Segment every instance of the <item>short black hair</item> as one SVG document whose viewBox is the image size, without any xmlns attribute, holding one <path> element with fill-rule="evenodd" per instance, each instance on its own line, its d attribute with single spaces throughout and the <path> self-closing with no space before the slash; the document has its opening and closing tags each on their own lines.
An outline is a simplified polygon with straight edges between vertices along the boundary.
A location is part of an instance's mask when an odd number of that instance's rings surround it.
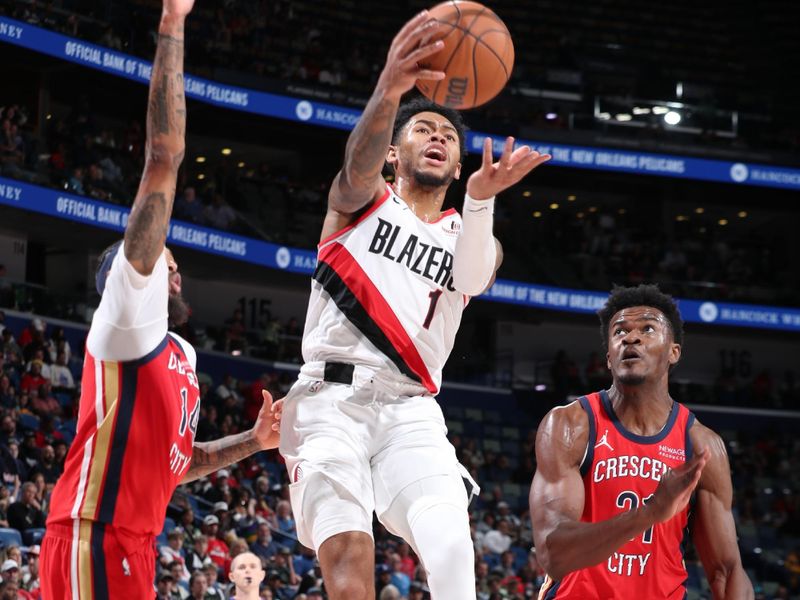
<svg viewBox="0 0 800 600">
<path fill-rule="evenodd" d="M 400 105 L 394 123 L 392 137 L 392 145 L 396 144 L 399 133 L 412 117 L 417 114 L 423 112 L 433 112 L 439 114 L 447 119 L 455 127 L 460 143 L 460 160 L 462 163 L 467 153 L 465 134 L 466 126 L 460 112 L 454 109 L 441 106 L 424 97 L 420 96 L 412 99 Z"/>
<path fill-rule="evenodd" d="M 635 287 L 614 286 L 605 305 L 597 312 L 601 325 L 601 336 L 604 347 L 608 347 L 608 331 L 611 318 L 619 311 L 629 307 L 644 306 L 655 308 L 662 312 L 669 323 L 673 336 L 674 343 L 683 345 L 683 322 L 677 304 L 671 296 L 660 291 L 659 287 L 654 284 L 641 284 Z"/>
</svg>

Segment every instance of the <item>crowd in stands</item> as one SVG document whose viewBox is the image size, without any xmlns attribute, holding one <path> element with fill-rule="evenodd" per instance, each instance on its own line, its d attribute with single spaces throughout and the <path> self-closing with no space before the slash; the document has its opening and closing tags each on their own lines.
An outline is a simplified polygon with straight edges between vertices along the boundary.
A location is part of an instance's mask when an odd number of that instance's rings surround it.
<svg viewBox="0 0 800 600">
<path fill-rule="evenodd" d="M 800 305 L 800 294 L 792 283 L 794 275 L 780 259 L 787 252 L 786 239 L 755 234 L 749 230 L 725 231 L 709 222 L 708 226 L 678 227 L 665 231 L 655 205 L 618 209 L 611 205 L 568 208 L 547 212 L 542 219 L 530 219 L 528 202 L 499 203 L 496 228 L 507 252 L 501 273 L 503 277 L 576 288 L 606 290 L 614 283 L 633 286 L 646 280 L 658 280 L 665 291 L 683 297 L 785 305 Z M 119 129 L 99 123 L 84 95 L 66 115 L 53 117 L 37 136 L 30 126 L 29 108 L 17 105 L 0 108 L 0 174 L 33 181 L 108 202 L 129 205 L 134 197 L 141 171 L 144 139 L 142 123 L 136 120 Z M 203 180 L 189 180 L 185 169 L 182 173 L 173 213 L 180 220 L 292 246 L 314 248 L 325 212 L 327 182 L 301 182 L 265 163 L 240 168 L 225 156 Z"/>
<path fill-rule="evenodd" d="M 274 451 L 259 454 L 178 489 L 170 503 L 163 530 L 157 541 L 157 575 L 155 583 L 159 600 L 229 598 L 228 572 L 232 558 L 248 549 L 259 557 L 267 573 L 260 598 L 278 600 L 324 600 L 325 588 L 314 552 L 298 543 L 288 492 L 288 480 L 280 456 Z M 61 329 L 38 317 L 12 331 L 0 311 L 0 465 L 4 485 L 0 487 L 0 598 L 38 598 L 38 551 L 52 487 L 61 472 L 74 429 L 81 368 L 81 348 L 72 348 Z M 476 580 L 479 600 L 526 600 L 535 597 L 545 577 L 534 550 L 527 501 L 528 489 L 536 467 L 534 455 L 535 425 L 523 416 L 447 404 L 444 408 L 452 440 L 459 458 L 483 489 L 470 506 L 476 561 Z M 800 478 L 795 465 L 800 445 L 797 437 L 775 431 L 756 436 L 733 430 L 721 432 L 729 448 L 735 494 L 734 509 L 745 567 L 756 584 L 757 598 L 764 600 L 797 598 L 800 593 Z M 196 440 L 205 441 L 244 430 L 253 423 L 261 404 L 261 389 L 267 389 L 280 398 L 292 383 L 291 377 L 268 369 L 251 381 L 238 381 L 229 375 L 216 381 L 200 372 L 202 406 Z M 430 598 L 423 570 L 409 545 L 393 536 L 375 521 L 376 583 L 379 599 L 422 600 Z M 550 372 L 563 398 L 582 377 L 567 353 L 559 353 Z M 686 561 L 693 598 L 710 597 L 700 563 L 690 549 Z M 591 360 L 583 375 L 592 388 L 607 384 L 607 373 Z"/>
<path fill-rule="evenodd" d="M 764 8 L 764 19 L 752 20 L 749 15 L 706 7 L 697 24 L 684 18 L 690 5 L 656 13 L 619 9 L 612 0 L 601 3 L 575 2 L 568 5 L 552 4 L 532 15 L 532 6 L 499 0 L 493 7 L 510 24 L 516 47 L 516 63 L 511 80 L 511 88 L 549 88 L 575 95 L 580 101 L 545 104 L 534 96 L 520 99 L 510 94 L 480 112 L 489 119 L 553 128 L 606 126 L 591 118 L 595 96 L 654 97 L 742 111 L 737 146 L 769 146 L 792 151 L 800 145 L 800 129 L 791 125 L 792 97 L 768 69 L 752 68 L 760 77 L 743 77 L 743 70 L 754 58 L 743 51 L 760 35 L 765 57 L 774 52 L 773 60 L 790 60 L 792 32 L 774 25 L 792 19 L 791 11 L 777 1 Z M 430 3 L 420 0 L 392 3 L 375 12 L 368 4 L 354 4 L 346 12 L 333 0 L 318 2 L 216 0 L 194 9 L 187 34 L 187 63 L 192 73 L 249 87 L 310 86 L 329 91 L 338 101 L 362 103 L 370 92 L 397 26 Z M 85 0 L 50 2 L 2 0 L 0 6 L 14 18 L 149 59 L 154 49 L 153 31 L 161 5 L 151 0 L 114 0 L 99 7 Z M 748 126 L 748 111 L 762 111 L 768 105 L 784 118 L 757 118 Z M 703 135 L 703 143 L 730 146 L 730 140 Z M 671 97 L 677 82 L 685 82 L 685 96 Z M 616 134 L 642 136 L 642 128 L 626 128 Z M 650 126 L 646 135 L 659 136 Z"/>
</svg>

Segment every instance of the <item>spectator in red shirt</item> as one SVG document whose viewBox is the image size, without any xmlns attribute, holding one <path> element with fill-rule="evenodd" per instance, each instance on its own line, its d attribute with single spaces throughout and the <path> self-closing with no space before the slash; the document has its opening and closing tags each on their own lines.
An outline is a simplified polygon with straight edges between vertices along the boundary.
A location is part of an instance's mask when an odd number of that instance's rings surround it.
<svg viewBox="0 0 800 600">
<path fill-rule="evenodd" d="M 32 395 L 36 393 L 39 387 L 49 382 L 41 374 L 41 369 L 42 365 L 41 361 L 32 361 L 30 371 L 24 374 L 21 380 L 20 387 L 21 391 L 31 393 Z"/>
<path fill-rule="evenodd" d="M 219 520 L 217 516 L 213 515 L 207 515 L 203 521 L 203 530 L 208 539 L 208 555 L 211 559 L 218 567 L 223 568 L 228 564 L 230 557 L 229 549 L 226 543 L 217 537 L 219 529 Z"/>
</svg>

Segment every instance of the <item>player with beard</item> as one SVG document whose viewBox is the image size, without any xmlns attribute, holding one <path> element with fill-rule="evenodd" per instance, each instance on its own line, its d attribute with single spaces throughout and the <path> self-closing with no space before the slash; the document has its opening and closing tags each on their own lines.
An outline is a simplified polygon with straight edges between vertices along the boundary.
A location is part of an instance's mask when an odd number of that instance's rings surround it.
<svg viewBox="0 0 800 600">
<path fill-rule="evenodd" d="M 541 421 L 536 440 L 537 469 L 531 491 L 530 506 L 537 557 L 549 575 L 538 596 L 545 600 L 626 600 L 632 598 L 652 600 L 684 600 L 687 593 L 683 548 L 691 535 L 716 600 L 743 600 L 753 597 L 753 589 L 741 564 L 732 512 L 732 484 L 725 444 L 717 434 L 698 422 L 687 408 L 671 399 L 668 388 L 669 373 L 682 356 L 683 322 L 674 300 L 650 284 L 631 288 L 615 288 L 599 313 L 603 338 L 613 382 L 611 389 L 592 393 L 568 405 L 554 409 Z"/>
<path fill-rule="evenodd" d="M 362 600 L 375 598 L 372 513 L 393 533 L 406 539 L 421 558 L 434 599 L 443 600 L 475 599 L 474 558 L 467 507 L 469 494 L 452 445 L 448 442 L 442 411 L 435 399 L 441 384 L 441 370 L 449 354 L 466 304 L 491 284 L 502 254 L 492 234 L 494 198 L 548 159 L 525 146 L 515 149 L 509 137 L 499 162 L 492 162 L 491 139 L 484 144 L 481 168 L 468 178 L 462 218 L 455 210 L 442 210 L 448 186 L 460 176 L 465 147 L 464 127 L 458 112 L 421 100 L 400 106 L 401 96 L 420 78 L 441 79 L 445 73 L 429 71 L 419 65 L 443 45 L 430 39 L 440 26 L 424 11 L 405 25 L 392 43 L 377 86 L 347 144 L 343 167 L 331 185 L 303 338 L 304 363 L 298 381 L 285 398 L 281 448 L 291 480 L 291 499 L 299 541 L 318 552 L 328 597 L 332 600 Z M 388 186 L 381 174 L 385 163 L 394 171 L 394 186 Z M 468 487 L 477 487 L 466 474 Z"/>
<path fill-rule="evenodd" d="M 260 585 L 266 576 L 260 558 L 251 552 L 245 552 L 237 555 L 232 561 L 230 567 L 229 578 L 234 586 L 234 590 L 231 595 L 231 600 L 258 600 Z"/>
<path fill-rule="evenodd" d="M 258 451 L 277 446 L 277 411 L 272 411 L 272 400 L 265 391 L 262 409 L 252 430 L 209 443 L 193 443 L 200 410 L 195 351 L 186 341 L 168 331 L 168 321 L 178 325 L 186 320 L 189 311 L 181 296 L 181 279 L 175 259 L 165 244 L 180 162 L 184 157 L 185 101 L 183 80 L 184 22 L 194 0 L 164 0 L 149 95 L 145 167 L 123 239 L 103 253 L 96 275 L 96 288 L 102 297 L 87 338 L 76 436 L 66 459 L 64 471 L 53 490 L 46 534 L 41 547 L 41 587 L 44 600 L 154 597 L 154 539 L 163 526 L 167 505 L 178 484 L 204 475 Z"/>
</svg>

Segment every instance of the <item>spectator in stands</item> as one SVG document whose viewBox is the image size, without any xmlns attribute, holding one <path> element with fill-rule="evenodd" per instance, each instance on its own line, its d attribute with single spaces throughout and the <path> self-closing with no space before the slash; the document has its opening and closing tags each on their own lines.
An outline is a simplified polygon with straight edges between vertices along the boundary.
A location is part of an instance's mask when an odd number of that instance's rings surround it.
<svg viewBox="0 0 800 600">
<path fill-rule="evenodd" d="M 183 579 L 185 568 L 184 564 L 176 560 L 167 565 L 167 570 L 172 576 L 174 581 L 173 590 L 177 598 L 184 600 L 188 597 L 188 592 L 186 588 L 178 582 L 183 582 L 188 588 L 188 576 L 185 580 Z"/>
<path fill-rule="evenodd" d="M 400 596 L 405 597 L 409 594 L 411 579 L 403 570 L 403 561 L 399 554 L 393 553 L 390 557 L 391 576 L 390 579 L 391 583 L 398 591 Z"/>
<path fill-rule="evenodd" d="M 176 527 L 167 533 L 167 544 L 160 546 L 159 551 L 160 556 L 159 560 L 162 565 L 168 567 L 178 581 L 188 582 L 190 576 L 190 572 L 187 568 L 183 552 L 183 542 L 184 544 L 183 531 Z M 178 563 L 181 567 L 180 573 L 177 576 L 174 570 L 174 563 Z"/>
<path fill-rule="evenodd" d="M 31 598 L 39 598 L 39 562 L 40 546 L 37 544 L 29 547 L 27 551 L 27 565 L 23 566 L 22 571 L 22 587 L 31 594 Z"/>
<path fill-rule="evenodd" d="M 189 582 L 189 598 L 192 600 L 204 600 L 208 586 L 207 578 L 203 571 L 194 571 L 190 577 Z"/>
<path fill-rule="evenodd" d="M 499 520 L 495 528 L 486 533 L 483 539 L 483 543 L 485 550 L 496 555 L 499 555 L 508 550 L 511 545 L 512 540 L 509 534 L 510 530 L 510 523 L 505 520 Z"/>
<path fill-rule="evenodd" d="M 11 379 L 0 370 L 0 407 L 8 409 L 16 406 L 16 391 L 11 384 Z M 0 357 L 0 369 L 2 366 L 2 357 Z"/>
<path fill-rule="evenodd" d="M 231 317 L 225 321 L 226 328 L 225 333 L 225 345 L 224 349 L 226 352 L 243 351 L 246 349 L 246 328 L 241 310 L 236 309 Z"/>
<path fill-rule="evenodd" d="M 267 561 L 277 554 L 280 546 L 273 540 L 271 530 L 269 524 L 266 520 L 262 519 L 259 522 L 257 538 L 250 546 L 251 551 L 262 560 Z"/>
<path fill-rule="evenodd" d="M 25 482 L 22 486 L 20 501 L 10 504 L 8 511 L 8 519 L 10 527 L 16 529 L 21 532 L 33 528 L 43 528 L 45 525 L 45 516 L 35 498 L 36 494 L 36 486 L 31 482 Z"/>
<path fill-rule="evenodd" d="M 41 372 L 43 364 L 40 360 L 31 361 L 30 371 L 26 373 L 22 376 L 22 380 L 20 386 L 21 391 L 36 394 L 41 386 L 49 382 L 46 378 L 42 376 Z"/>
<path fill-rule="evenodd" d="M 179 526 L 183 531 L 184 545 L 192 546 L 196 536 L 200 533 L 194 522 L 195 518 L 194 512 L 191 506 L 186 506 L 180 514 L 180 519 Z"/>
<path fill-rule="evenodd" d="M 73 376 L 68 366 L 68 360 L 66 352 L 62 350 L 57 354 L 55 362 L 50 368 L 50 380 L 53 387 L 59 390 L 74 390 L 75 384 Z"/>
<path fill-rule="evenodd" d="M 175 581 L 171 573 L 165 570 L 157 577 L 156 592 L 156 600 L 180 600 L 180 596 L 177 591 L 174 590 L 175 585 Z"/>
<path fill-rule="evenodd" d="M 205 517 L 203 521 L 203 529 L 208 541 L 208 554 L 210 558 L 218 568 L 223 569 L 226 567 L 230 559 L 230 555 L 228 546 L 223 540 L 218 537 L 219 527 L 219 519 L 216 515 L 210 514 Z"/>
<path fill-rule="evenodd" d="M 277 531 L 286 535 L 276 536 L 278 543 L 283 544 L 292 543 L 292 539 L 296 539 L 296 526 L 291 511 L 291 506 L 288 500 L 280 500 L 276 506 L 275 523 L 275 527 Z"/>
<path fill-rule="evenodd" d="M 211 204 L 204 209 L 204 219 L 207 224 L 212 227 L 228 231 L 237 220 L 237 216 L 233 209 L 228 205 L 223 196 L 218 192 L 214 192 Z"/>
<path fill-rule="evenodd" d="M 206 575 L 208 585 L 206 593 L 206 600 L 224 600 L 225 596 L 223 586 L 218 582 L 219 572 L 217 566 L 212 562 L 204 567 L 203 571 Z"/>
<path fill-rule="evenodd" d="M 63 415 L 63 410 L 60 404 L 52 394 L 52 385 L 48 380 L 44 384 L 39 385 L 33 398 L 31 405 L 33 412 L 42 418 L 49 417 L 59 417 Z"/>
<path fill-rule="evenodd" d="M 375 578 L 376 576 L 375 591 L 379 598 L 382 590 L 391 584 L 392 569 L 384 563 L 378 563 L 375 568 Z"/>
<path fill-rule="evenodd" d="M 186 552 L 185 560 L 187 569 L 192 573 L 200 570 L 204 570 L 206 566 L 214 564 L 208 554 L 208 539 L 204 534 L 200 533 L 194 537 L 192 548 Z"/>
<path fill-rule="evenodd" d="M 55 459 L 55 451 L 52 445 L 48 444 L 42 448 L 40 462 L 35 468 L 34 473 L 38 473 L 42 475 L 46 484 L 54 484 L 62 472 L 63 466 L 58 464 Z"/>
<path fill-rule="evenodd" d="M 197 197 L 195 188 L 191 186 L 187 186 L 181 195 L 176 199 L 174 209 L 175 216 L 180 219 L 193 223 L 200 224 L 203 222 L 203 207 L 201 202 Z"/>
</svg>

